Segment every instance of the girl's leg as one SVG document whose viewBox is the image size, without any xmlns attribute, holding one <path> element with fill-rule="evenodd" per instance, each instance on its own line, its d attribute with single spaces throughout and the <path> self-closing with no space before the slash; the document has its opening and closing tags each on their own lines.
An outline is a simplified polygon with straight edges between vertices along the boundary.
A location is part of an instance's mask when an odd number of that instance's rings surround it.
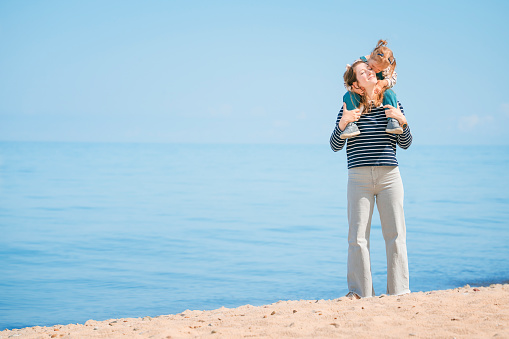
<svg viewBox="0 0 509 339">
<path fill-rule="evenodd" d="M 394 91 L 390 89 L 387 89 L 384 93 L 383 101 L 383 105 L 390 105 L 394 107 L 396 107 L 398 106 L 397 101 L 397 97 Z"/>
<path fill-rule="evenodd" d="M 403 132 L 403 128 L 402 128 L 397 120 L 393 118 L 387 118 L 388 123 L 386 128 L 386 132 L 392 134 L 402 134 Z M 397 108 L 398 106 L 397 102 L 397 98 L 395 92 L 390 89 L 387 89 L 384 93 L 383 101 L 383 105 L 390 105 Z"/>
<path fill-rule="evenodd" d="M 398 167 L 388 166 L 382 166 L 378 168 L 379 171 L 376 182 L 377 193 L 376 200 L 377 206 L 381 220 L 382 231 L 386 245 L 387 265 L 387 294 L 394 295 L 409 293 L 409 278 L 408 263 L 406 241 L 406 230 L 403 206 L 404 190 Z"/>
<path fill-rule="evenodd" d="M 359 107 L 360 100 L 360 96 L 353 92 L 346 92 L 343 98 L 343 102 L 346 103 L 346 110 L 353 110 Z M 354 122 L 350 122 L 345 128 L 345 130 L 341 133 L 340 138 L 345 139 L 352 138 L 360 134 L 360 131 L 358 127 Z"/>
<path fill-rule="evenodd" d="M 348 240 L 349 244 L 348 255 L 348 267 L 347 278 L 349 291 L 354 292 L 363 297 L 369 297 L 374 296 L 372 280 L 369 247 L 369 240 L 371 221 L 375 201 L 374 197 L 371 170 L 372 167 L 358 167 L 349 170 L 347 195 L 348 197 L 348 211 L 349 231 Z"/>
<path fill-rule="evenodd" d="M 347 110 L 353 110 L 360 107 L 360 96 L 356 93 L 347 91 L 344 95 L 343 98 L 343 102 L 347 103 L 346 104 Z"/>
</svg>

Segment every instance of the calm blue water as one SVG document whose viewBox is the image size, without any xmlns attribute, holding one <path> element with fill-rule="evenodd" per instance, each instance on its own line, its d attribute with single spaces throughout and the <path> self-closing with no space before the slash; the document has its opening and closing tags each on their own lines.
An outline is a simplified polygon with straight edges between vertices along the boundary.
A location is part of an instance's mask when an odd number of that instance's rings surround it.
<svg viewBox="0 0 509 339">
<path fill-rule="evenodd" d="M 89 319 L 103 319 L 176 313 L 188 309 L 213 309 L 221 306 L 234 307 L 246 304 L 259 305 L 285 299 L 332 299 L 346 294 L 347 219 L 346 212 L 346 157 L 344 152 L 334 153 L 327 146 L 126 144 L 48 143 L 5 143 L 0 144 L 0 329 L 39 325 L 82 323 Z M 412 147 L 407 151 L 397 150 L 405 188 L 405 204 L 412 291 L 419 291 L 509 281 L 509 147 Z M 374 216 L 372 235 L 372 261 L 375 289 L 378 294 L 385 292 L 386 278 L 385 253 L 378 215 Z"/>
</svg>

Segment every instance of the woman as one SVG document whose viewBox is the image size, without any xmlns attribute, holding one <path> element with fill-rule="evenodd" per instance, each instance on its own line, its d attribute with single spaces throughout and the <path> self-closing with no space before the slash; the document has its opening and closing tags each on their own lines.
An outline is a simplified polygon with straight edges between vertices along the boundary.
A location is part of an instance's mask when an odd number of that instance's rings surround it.
<svg viewBox="0 0 509 339">
<path fill-rule="evenodd" d="M 396 144 L 406 150 L 412 142 L 412 136 L 400 103 L 397 108 L 390 105 L 382 106 L 383 93 L 375 94 L 375 88 L 377 81 L 375 73 L 364 61 L 357 61 L 345 72 L 344 79 L 348 86 L 359 86 L 365 91 L 361 99 L 361 108 L 350 111 L 346 110 L 345 103 L 339 113 L 330 141 L 332 151 L 340 151 L 347 142 L 348 182 L 348 214 L 349 228 L 348 271 L 347 276 L 349 292 L 347 296 L 351 298 L 370 297 L 375 295 L 372 282 L 369 249 L 369 240 L 371 221 L 375 200 L 379 212 L 384 239 L 386 244 L 387 264 L 387 294 L 396 295 L 409 293 L 409 279 L 406 243 L 406 232 L 403 208 L 403 187 L 396 157 Z M 356 137 L 346 140 L 339 137 L 349 122 L 355 122 L 362 133 Z M 403 129 L 403 133 L 398 135 L 386 133 L 387 118 L 395 118 Z"/>
</svg>

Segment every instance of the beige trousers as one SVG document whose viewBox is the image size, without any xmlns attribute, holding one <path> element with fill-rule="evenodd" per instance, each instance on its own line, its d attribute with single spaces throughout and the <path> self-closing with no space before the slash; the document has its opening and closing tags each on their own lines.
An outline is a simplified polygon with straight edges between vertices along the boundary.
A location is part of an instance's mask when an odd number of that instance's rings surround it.
<svg viewBox="0 0 509 339">
<path fill-rule="evenodd" d="M 349 232 L 348 239 L 349 243 L 347 277 L 349 291 L 354 292 L 363 297 L 370 297 L 375 295 L 372 281 L 369 246 L 369 241 L 372 215 L 375 201 L 380 215 L 382 231 L 386 246 L 387 264 L 387 294 L 394 295 L 409 293 L 409 278 L 406 239 L 406 231 L 403 207 L 404 190 L 398 166 L 366 166 L 348 169 L 348 210 Z"/>
</svg>

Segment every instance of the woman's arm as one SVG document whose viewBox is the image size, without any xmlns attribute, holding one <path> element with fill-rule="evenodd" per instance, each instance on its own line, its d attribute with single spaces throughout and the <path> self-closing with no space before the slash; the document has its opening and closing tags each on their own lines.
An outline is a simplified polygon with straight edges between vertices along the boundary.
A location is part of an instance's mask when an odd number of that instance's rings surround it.
<svg viewBox="0 0 509 339">
<path fill-rule="evenodd" d="M 345 108 L 341 108 L 339 112 L 338 116 L 336 120 L 335 127 L 330 138 L 330 143 L 331 149 L 335 152 L 339 151 L 344 147 L 346 140 L 347 139 L 342 139 L 341 140 L 340 135 L 342 131 L 339 127 L 339 122 L 340 122 L 343 115 L 343 109 Z"/>
<path fill-rule="evenodd" d="M 388 118 L 392 118 L 397 119 L 401 127 L 408 125 L 407 119 L 402 110 L 402 107 L 398 100 L 398 107 L 396 108 L 389 104 L 384 105 L 386 117 Z"/>
</svg>

